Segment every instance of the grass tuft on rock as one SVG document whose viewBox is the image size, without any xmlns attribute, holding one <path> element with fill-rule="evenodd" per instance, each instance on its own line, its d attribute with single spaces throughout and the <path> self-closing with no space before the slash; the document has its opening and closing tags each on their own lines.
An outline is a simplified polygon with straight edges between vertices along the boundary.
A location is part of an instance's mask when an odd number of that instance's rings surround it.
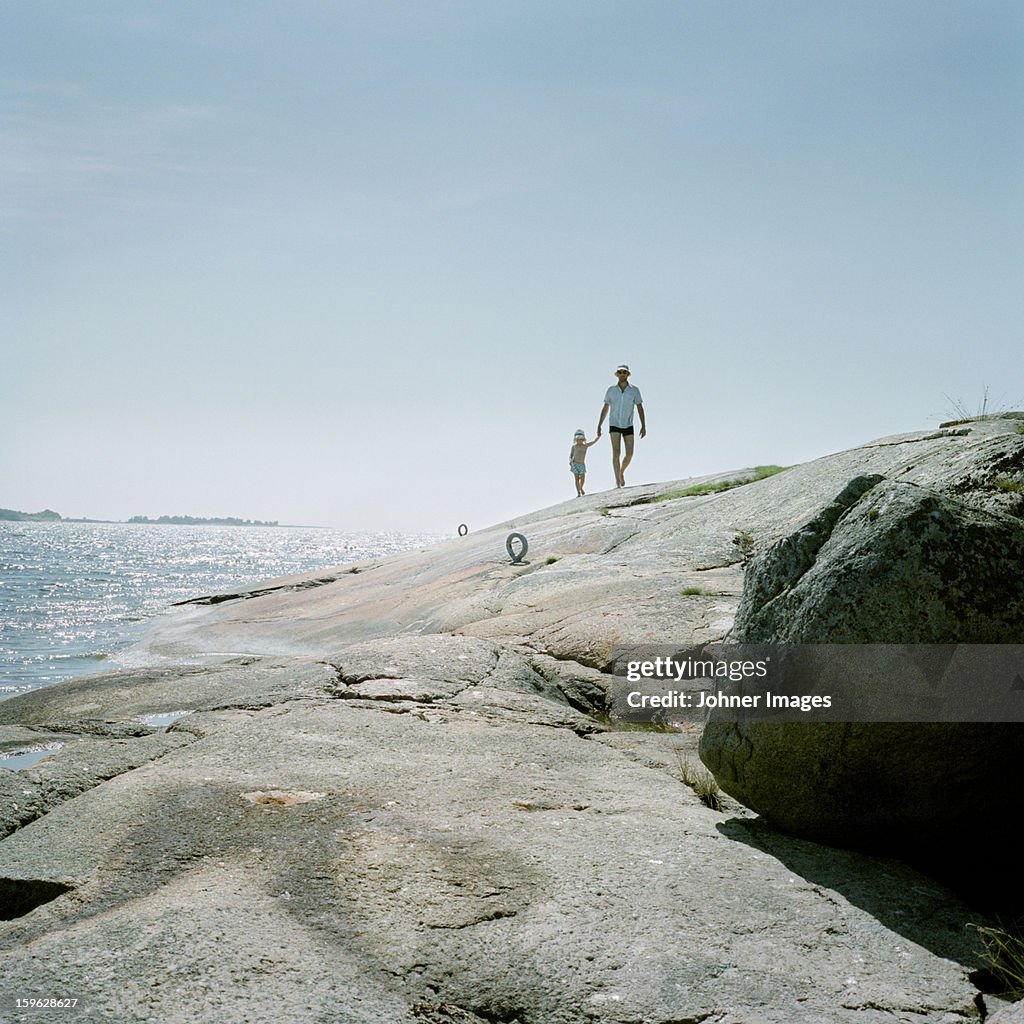
<svg viewBox="0 0 1024 1024">
<path fill-rule="evenodd" d="M 996 488 L 1004 492 L 1020 494 L 1024 492 L 1024 483 L 1009 477 L 998 477 L 993 481 Z"/>
<path fill-rule="evenodd" d="M 755 538 L 748 532 L 744 530 L 738 530 L 731 543 L 737 548 L 744 565 L 748 563 L 752 557 L 756 544 Z"/>
<path fill-rule="evenodd" d="M 1017 410 L 1011 410 L 1001 406 L 993 407 L 990 401 L 990 389 L 989 385 L 983 385 L 981 400 L 972 408 L 964 401 L 960 399 L 953 399 L 948 395 L 944 396 L 950 404 L 949 409 L 951 418 L 939 424 L 940 429 L 978 422 L 1002 419 L 1024 419 L 1024 412 Z M 1023 427 L 1018 427 L 1018 433 L 1024 433 Z"/>
<path fill-rule="evenodd" d="M 774 465 L 753 466 L 753 475 L 749 477 L 731 479 L 694 485 L 675 491 L 668 492 L 652 499 L 654 503 L 685 497 L 698 496 L 722 492 L 772 476 L 783 471 L 786 467 Z"/>
<path fill-rule="evenodd" d="M 695 765 L 688 755 L 684 755 L 677 747 L 676 752 L 678 760 L 680 782 L 692 789 L 694 793 L 703 804 L 713 810 L 721 810 L 721 791 L 713 775 L 703 766 Z"/>
<path fill-rule="evenodd" d="M 982 942 L 987 973 L 1001 993 L 1007 995 L 1016 1000 L 1024 997 L 1024 933 L 1020 927 L 1005 928 L 998 926 L 973 925 Z"/>
</svg>

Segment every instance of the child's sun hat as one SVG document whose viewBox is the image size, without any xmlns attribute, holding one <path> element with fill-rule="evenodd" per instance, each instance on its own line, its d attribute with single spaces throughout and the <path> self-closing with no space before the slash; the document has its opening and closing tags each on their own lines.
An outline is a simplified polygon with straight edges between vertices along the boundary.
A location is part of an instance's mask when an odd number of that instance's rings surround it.
<svg viewBox="0 0 1024 1024">
<path fill-rule="evenodd" d="M 574 437 L 580 437 L 585 438 L 586 436 L 585 432 L 581 429 L 577 429 L 574 434 Z"/>
</svg>

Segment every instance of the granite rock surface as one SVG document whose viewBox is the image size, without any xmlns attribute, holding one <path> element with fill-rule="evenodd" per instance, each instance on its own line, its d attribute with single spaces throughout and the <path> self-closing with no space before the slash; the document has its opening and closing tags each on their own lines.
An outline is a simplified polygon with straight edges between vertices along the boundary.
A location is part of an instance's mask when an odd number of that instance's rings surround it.
<svg viewBox="0 0 1024 1024">
<path fill-rule="evenodd" d="M 209 597 L 165 615 L 123 669 L 0 702 L 0 744 L 10 749 L 32 735 L 64 743 L 49 759 L 19 773 L 0 773 L 8 834 L 0 843 L 0 993 L 10 1020 L 38 1019 L 10 1008 L 15 997 L 77 996 L 80 1021 L 250 1021 L 667 1024 L 951 1023 L 979 1019 L 986 1002 L 977 987 L 979 915 L 949 889 L 898 860 L 828 847 L 782 833 L 728 798 L 713 811 L 684 783 L 695 771 L 697 733 L 617 731 L 601 716 L 615 650 L 619 644 L 717 642 L 732 628 L 748 561 L 816 515 L 854 477 L 873 474 L 954 496 L 976 508 L 1019 514 L 1016 494 L 998 483 L 1024 466 L 1024 440 L 1012 422 L 889 437 L 718 494 L 671 496 L 695 481 L 633 487 L 573 501 L 418 552 L 269 583 L 255 591 Z M 530 538 L 527 565 L 510 565 L 503 539 L 514 528 Z M 166 731 L 145 724 L 158 714 L 179 716 Z"/>
</svg>

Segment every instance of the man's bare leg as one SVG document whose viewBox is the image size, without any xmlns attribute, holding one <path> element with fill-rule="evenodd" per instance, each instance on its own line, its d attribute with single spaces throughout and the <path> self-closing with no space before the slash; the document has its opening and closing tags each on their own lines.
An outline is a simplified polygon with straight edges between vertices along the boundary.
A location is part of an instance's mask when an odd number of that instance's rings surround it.
<svg viewBox="0 0 1024 1024">
<path fill-rule="evenodd" d="M 622 461 L 619 473 L 620 486 L 625 486 L 625 472 L 631 461 L 633 456 L 634 444 L 634 435 L 624 435 L 625 449 L 625 457 Z"/>
<path fill-rule="evenodd" d="M 621 434 L 617 431 L 611 431 L 610 434 L 612 449 L 612 463 L 617 487 L 623 486 L 622 475 L 620 465 L 620 442 Z"/>
</svg>

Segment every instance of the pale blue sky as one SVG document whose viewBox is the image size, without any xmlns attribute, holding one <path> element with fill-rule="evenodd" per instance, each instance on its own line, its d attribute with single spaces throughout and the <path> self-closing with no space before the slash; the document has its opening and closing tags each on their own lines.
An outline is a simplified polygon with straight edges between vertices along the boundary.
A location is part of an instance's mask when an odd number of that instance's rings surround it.
<svg viewBox="0 0 1024 1024">
<path fill-rule="evenodd" d="M 690 0 L 543 2 L 146 2 L 142 0 L 8 0 L 0 6 L 0 302 L 4 334 L 0 394 L 0 506 L 111 518 L 142 514 L 234 515 L 355 528 L 453 529 L 462 520 L 477 528 L 573 495 L 566 459 L 575 427 L 592 431 L 615 364 L 629 361 L 648 408 L 650 436 L 639 443 L 630 482 L 672 479 L 763 463 L 793 464 L 885 434 L 930 427 L 958 402 L 1024 407 L 1020 333 L 1024 260 L 1024 9 L 1018 2 Z M 612 485 L 607 446 L 591 449 L 589 491 Z"/>
</svg>

